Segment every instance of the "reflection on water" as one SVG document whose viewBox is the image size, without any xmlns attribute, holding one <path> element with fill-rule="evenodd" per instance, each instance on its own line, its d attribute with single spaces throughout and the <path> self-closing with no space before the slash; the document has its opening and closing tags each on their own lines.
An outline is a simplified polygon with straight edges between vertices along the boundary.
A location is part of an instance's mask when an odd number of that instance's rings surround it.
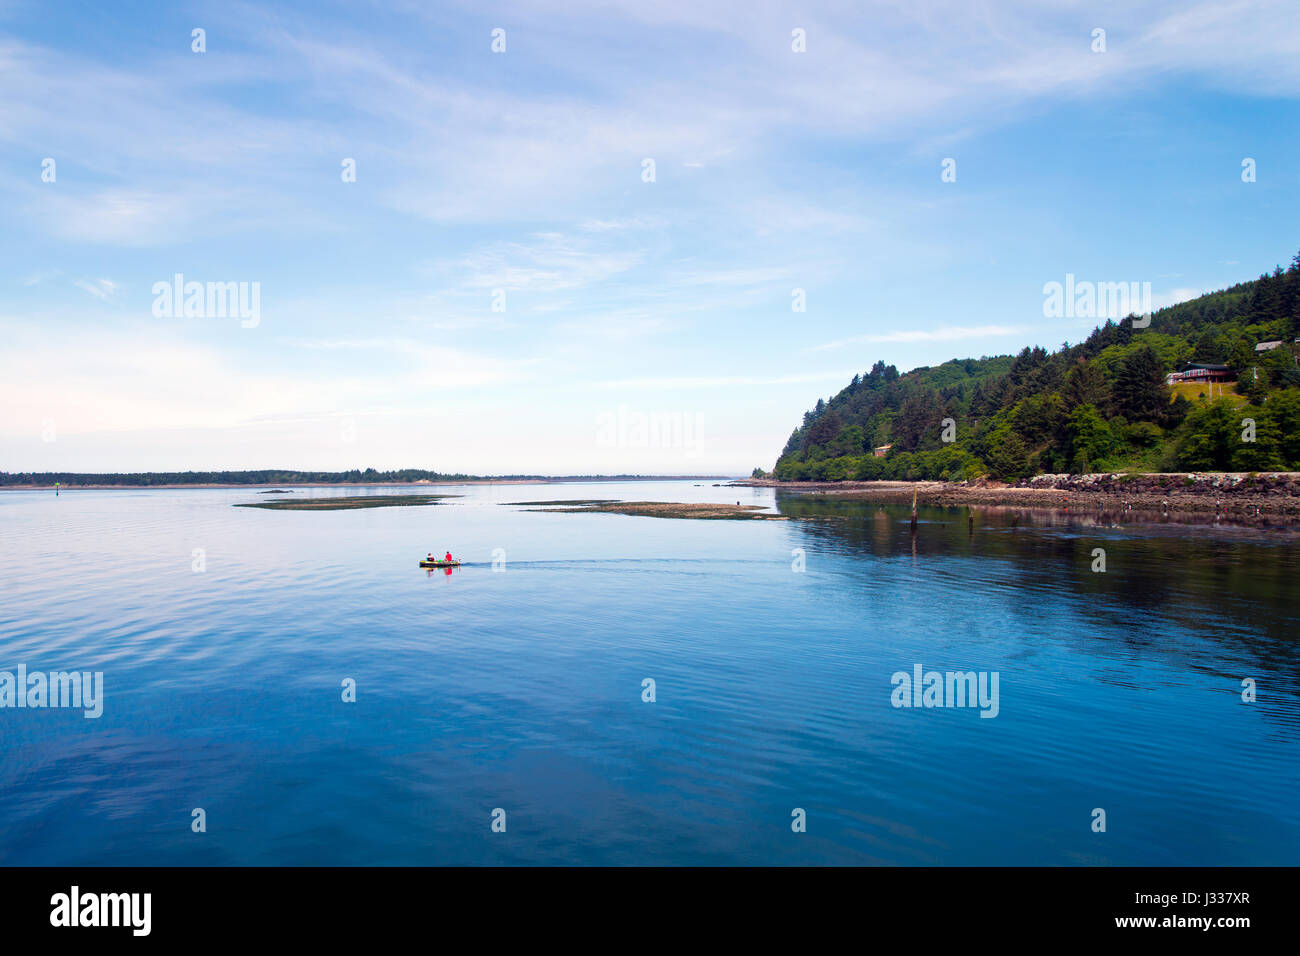
<svg viewBox="0 0 1300 956">
<path fill-rule="evenodd" d="M 981 559 L 1013 568 L 1015 590 L 1022 595 L 1064 594 L 1091 604 L 1096 615 L 1160 613 L 1161 619 L 1203 639 L 1222 639 L 1232 651 L 1254 650 L 1262 663 L 1276 663 L 1275 685 L 1294 695 L 1298 690 L 1295 574 L 1300 539 L 1252 524 L 1211 527 L 1172 523 L 1148 512 L 1101 513 L 999 507 L 919 508 L 915 532 L 911 531 L 909 507 L 842 502 L 807 502 L 792 496 L 777 498 L 781 513 L 801 517 L 800 530 L 838 551 L 887 558 L 902 553 L 976 570 L 984 579 L 989 566 L 969 563 Z M 1093 571 L 1098 547 L 1105 551 L 1105 572 Z M 979 579 L 962 581 L 958 589 L 980 590 Z M 1168 651 L 1176 653 L 1186 642 L 1174 641 Z"/>
<path fill-rule="evenodd" d="M 1280 514 L 1258 514 L 1239 511 L 1190 512 L 1167 508 L 1135 506 L 1127 503 L 1099 502 L 1095 504 L 1060 505 L 1053 507 L 1033 507 L 1004 505 L 976 505 L 929 509 L 951 517 L 959 513 L 964 519 L 984 517 L 992 524 L 1006 523 L 1013 527 L 1025 524 L 1041 527 L 1105 527 L 1138 529 L 1154 525 L 1163 525 L 1189 532 L 1202 532 L 1206 530 L 1250 530 L 1267 533 L 1271 539 L 1281 536 L 1300 536 L 1300 515 Z M 862 508 L 898 508 L 898 505 L 884 505 L 843 497 L 782 492 L 778 491 L 776 497 L 781 512 L 793 515 L 815 515 L 846 514 Z"/>
<path fill-rule="evenodd" d="M 769 489 L 697 487 L 684 483 L 446 488 L 466 496 L 442 506 L 310 513 L 231 508 L 251 494 L 226 489 L 0 494 L 0 668 L 103 670 L 103 717 L 52 709 L 0 709 L 0 863 L 590 863 L 1287 864 L 1297 859 L 1300 656 L 1296 644 L 1295 538 L 1259 528 L 1193 528 L 1131 516 L 1010 509 L 921 508 L 913 534 L 909 508 L 777 496 Z M 799 519 L 785 522 L 698 521 L 531 512 L 504 502 L 577 498 L 735 502 L 737 497 Z M 958 708 L 894 708 L 890 675 L 926 669 L 1000 675 L 997 718 Z M 448 548 L 467 562 L 460 568 L 418 569 L 416 558 Z M 190 832 L 193 808 L 207 810 L 208 833 Z M 507 810 L 507 834 L 491 833 L 490 812 Z M 1089 829 L 1095 807 L 1107 809 L 1108 832 Z M 807 811 L 807 833 L 790 831 L 792 809 Z M 343 702 L 343 681 L 355 681 L 355 703 Z M 1255 682 L 1257 700 L 1242 700 L 1244 680 Z"/>
</svg>

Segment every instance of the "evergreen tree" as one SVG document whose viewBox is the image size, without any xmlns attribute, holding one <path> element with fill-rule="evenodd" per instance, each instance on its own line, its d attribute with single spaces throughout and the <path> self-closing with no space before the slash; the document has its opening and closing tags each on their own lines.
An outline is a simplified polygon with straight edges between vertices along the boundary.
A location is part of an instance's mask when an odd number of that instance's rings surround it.
<svg viewBox="0 0 1300 956">
<path fill-rule="evenodd" d="M 1030 451 L 1024 440 L 1012 429 L 1007 427 L 999 430 L 990 436 L 989 448 L 986 460 L 990 470 L 993 475 L 1004 480 L 1013 481 L 1031 474 Z"/>
<path fill-rule="evenodd" d="M 1193 360 L 1198 362 L 1215 363 L 1224 363 L 1227 356 L 1218 331 L 1213 328 L 1206 328 L 1197 340 L 1193 354 Z"/>
<path fill-rule="evenodd" d="M 1169 402 L 1169 390 L 1165 382 L 1165 373 L 1163 365 L 1155 351 L 1149 346 L 1144 346 L 1132 354 L 1121 363 L 1117 372 L 1113 395 L 1117 412 L 1130 421 L 1155 421 L 1161 416 Z"/>
<path fill-rule="evenodd" d="M 939 447 L 940 422 L 943 417 L 943 410 L 934 391 L 927 390 L 910 396 L 904 404 L 894 424 L 895 443 L 901 451 L 913 451 L 923 447 Z"/>
<path fill-rule="evenodd" d="M 1085 360 L 1079 360 L 1066 375 L 1062 396 L 1068 411 L 1082 405 L 1091 405 L 1105 413 L 1109 411 L 1111 402 L 1110 389 L 1103 374 L 1096 365 Z"/>
<path fill-rule="evenodd" d="M 1279 452 L 1284 467 L 1290 470 L 1300 470 L 1300 389 L 1293 388 L 1273 393 L 1268 399 L 1267 410 L 1277 427 Z"/>
<path fill-rule="evenodd" d="M 1234 403 L 1229 399 L 1218 399 L 1192 411 L 1187 418 L 1188 431 L 1179 445 L 1177 455 L 1180 467 L 1189 471 L 1223 471 L 1228 469 L 1231 458 L 1239 443 L 1240 419 Z"/>
</svg>

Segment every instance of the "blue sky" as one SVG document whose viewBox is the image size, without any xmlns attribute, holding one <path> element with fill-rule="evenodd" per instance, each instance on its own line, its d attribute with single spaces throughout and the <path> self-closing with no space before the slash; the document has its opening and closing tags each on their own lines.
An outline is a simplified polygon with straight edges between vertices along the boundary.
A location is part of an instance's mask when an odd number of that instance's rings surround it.
<svg viewBox="0 0 1300 956">
<path fill-rule="evenodd" d="M 0 407 L 0 470 L 420 467 L 481 473 L 739 473 L 771 464 L 803 411 L 880 358 L 904 368 L 1083 339 L 1094 321 L 1043 318 L 1043 284 L 1065 279 L 1150 282 L 1157 306 L 1253 277 L 1300 249 L 1300 34 L 1293 3 L 838 3 L 690 2 L 183 4 L 0 3 Z M 255 328 L 229 317 L 157 317 L 153 287 L 179 272 L 189 281 L 258 283 L 261 308 Z M 941 182 L 943 159 L 956 160 L 956 182 Z M 192 52 L 193 29 L 205 30 L 206 52 Z M 806 312 L 791 311 L 793 289 L 804 289 Z M 356 160 L 356 182 L 342 181 L 343 160 Z M 806 53 L 791 49 L 794 29 L 806 31 Z M 1241 179 L 1245 157 L 1256 161 L 1256 182 Z M 1106 30 L 1106 52 L 1093 52 L 1095 28 Z M 495 28 L 505 30 L 505 52 L 491 51 Z"/>
</svg>

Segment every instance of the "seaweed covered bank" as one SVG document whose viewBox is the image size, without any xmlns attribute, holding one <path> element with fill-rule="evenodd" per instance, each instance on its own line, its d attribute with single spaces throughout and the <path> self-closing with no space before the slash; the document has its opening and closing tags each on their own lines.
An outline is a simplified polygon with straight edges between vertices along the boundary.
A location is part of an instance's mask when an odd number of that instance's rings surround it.
<svg viewBox="0 0 1300 956">
<path fill-rule="evenodd" d="M 577 499 L 568 501 L 532 502 L 519 502 L 505 503 L 516 506 L 544 505 L 546 507 L 531 507 L 526 510 L 542 512 L 575 513 L 601 513 L 664 518 L 686 518 L 722 520 L 790 520 L 785 516 L 768 512 L 758 505 L 735 505 L 715 503 L 647 502 L 630 502 L 593 499 Z"/>
<path fill-rule="evenodd" d="M 911 503 L 914 495 L 918 504 L 951 506 L 996 505 L 1049 508 L 1073 505 L 1144 509 L 1169 513 L 1279 516 L 1300 517 L 1300 473 L 1176 473 L 1144 474 L 1040 475 L 1011 484 L 985 479 L 961 482 L 917 481 L 788 482 L 769 479 L 736 480 L 732 485 L 770 487 L 788 491 L 892 503 Z"/>
<path fill-rule="evenodd" d="M 235 504 L 234 507 L 255 508 L 267 510 L 321 511 L 389 507 L 409 507 L 435 505 L 441 503 L 441 499 L 459 497 L 459 495 L 379 495 L 375 496 L 344 496 L 278 500 Z"/>
</svg>

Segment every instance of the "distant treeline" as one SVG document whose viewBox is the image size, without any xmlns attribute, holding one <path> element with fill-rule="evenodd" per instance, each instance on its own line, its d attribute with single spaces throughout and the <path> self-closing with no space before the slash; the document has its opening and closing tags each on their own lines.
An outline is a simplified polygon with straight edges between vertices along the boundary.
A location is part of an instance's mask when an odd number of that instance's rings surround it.
<svg viewBox="0 0 1300 956">
<path fill-rule="evenodd" d="M 1280 267 L 1253 280 L 1154 312 L 1149 329 L 1109 320 L 1080 343 L 1056 349 L 1026 348 L 1016 355 L 960 359 L 903 373 L 881 361 L 828 400 L 819 400 L 790 437 L 775 466 L 775 478 L 789 480 L 968 479 L 986 475 L 1013 480 L 1044 472 L 1300 471 L 1300 253 L 1286 270 Z M 1213 388 L 1203 384 L 1166 384 L 1166 375 L 1191 363 L 1209 363 L 1226 382 Z"/>
<path fill-rule="evenodd" d="M 639 480 L 667 477 L 694 478 L 715 478 L 720 476 L 575 475 L 566 476 L 518 475 L 479 476 L 460 473 L 442 473 L 420 469 L 385 471 L 368 468 L 338 472 L 281 470 L 156 472 L 138 473 L 16 473 L 0 472 L 0 486 L 52 486 L 56 484 L 71 486 L 112 485 L 139 487 L 169 485 L 256 485 L 271 484 L 300 485 L 344 483 L 389 484 L 411 483 L 420 481 L 443 482 L 482 480 Z"/>
</svg>

